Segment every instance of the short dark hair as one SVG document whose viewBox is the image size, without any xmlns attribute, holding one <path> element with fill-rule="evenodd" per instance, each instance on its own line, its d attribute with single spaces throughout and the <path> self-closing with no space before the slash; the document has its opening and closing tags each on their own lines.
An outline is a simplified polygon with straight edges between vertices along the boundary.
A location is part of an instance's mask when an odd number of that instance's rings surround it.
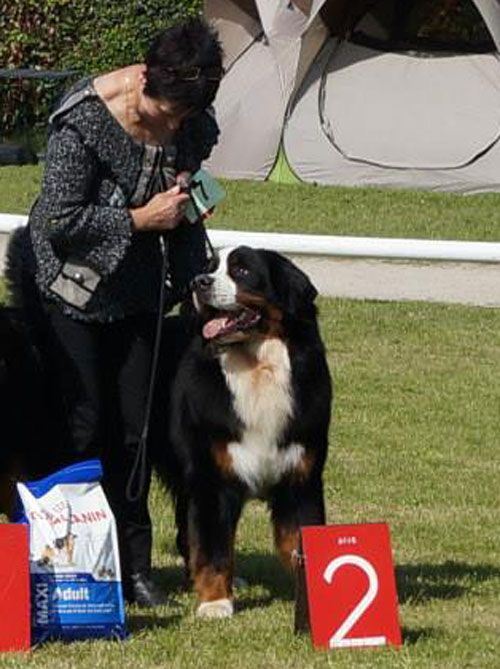
<svg viewBox="0 0 500 669">
<path fill-rule="evenodd" d="M 150 46 L 145 58 L 146 70 L 146 82 L 144 93 L 153 98 L 162 98 L 177 103 L 184 108 L 201 111 L 212 103 L 217 92 L 222 74 L 222 48 L 215 30 L 203 19 L 195 18 L 185 23 L 168 28 L 157 35 Z M 193 78 L 192 72 L 197 73 L 197 78 Z"/>
</svg>

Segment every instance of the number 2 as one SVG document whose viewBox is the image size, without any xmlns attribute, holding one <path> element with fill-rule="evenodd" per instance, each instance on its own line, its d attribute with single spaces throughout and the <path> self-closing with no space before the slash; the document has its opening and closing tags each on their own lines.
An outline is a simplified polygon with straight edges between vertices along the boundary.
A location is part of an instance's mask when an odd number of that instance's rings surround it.
<svg viewBox="0 0 500 669">
<path fill-rule="evenodd" d="M 367 560 L 357 555 L 349 554 L 338 557 L 331 561 L 326 568 L 323 575 L 326 582 L 331 585 L 337 570 L 346 565 L 352 565 L 361 569 L 368 576 L 368 589 L 364 595 L 338 628 L 329 640 L 329 647 L 332 648 L 386 645 L 387 641 L 385 636 L 345 638 L 346 635 L 365 612 L 376 597 L 379 589 L 377 574 L 372 564 Z"/>
</svg>

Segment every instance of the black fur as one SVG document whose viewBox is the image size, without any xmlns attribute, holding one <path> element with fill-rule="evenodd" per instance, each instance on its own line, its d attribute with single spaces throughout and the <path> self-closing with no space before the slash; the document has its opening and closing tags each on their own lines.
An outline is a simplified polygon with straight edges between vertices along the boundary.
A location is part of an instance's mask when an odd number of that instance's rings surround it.
<svg viewBox="0 0 500 669">
<path fill-rule="evenodd" d="M 69 463 L 62 448 L 61 433 L 57 426 L 56 416 L 60 409 L 56 405 L 53 385 L 31 336 L 22 314 L 18 309 L 4 306 L 0 308 L 0 411 L 2 431 L 2 445 L 0 451 L 0 513 L 12 515 L 16 480 L 40 478 Z"/>
<path fill-rule="evenodd" d="M 0 450 L 0 512 L 11 516 L 15 495 L 15 484 L 17 480 L 41 478 L 74 461 L 63 446 L 63 406 L 44 356 L 44 329 L 40 302 L 32 274 L 28 268 L 33 266 L 30 245 L 26 243 L 27 228 L 19 228 L 10 236 L 5 274 L 10 294 L 10 306 L 0 305 L 0 414 L 2 430 L 2 444 Z"/>
<path fill-rule="evenodd" d="M 306 275 L 288 260 L 274 252 L 238 247 L 227 259 L 228 275 L 238 284 L 238 290 L 264 300 L 261 309 L 267 313 L 243 342 L 220 347 L 215 343 L 205 341 L 199 332 L 182 360 L 174 385 L 171 418 L 171 439 L 181 477 L 173 483 L 177 500 L 178 546 L 186 561 L 202 601 L 231 596 L 233 545 L 237 522 L 250 490 L 244 481 L 222 469 L 214 454 L 218 446 L 239 441 L 245 427 L 238 416 L 220 364 L 220 353 L 235 347 L 243 348 L 256 337 L 279 337 L 286 343 L 291 364 L 291 390 L 293 397 L 293 412 L 277 446 L 283 450 L 291 443 L 303 444 L 310 467 L 305 473 L 289 472 L 261 494 L 268 500 L 278 545 L 287 532 L 296 546 L 299 526 L 325 523 L 322 472 L 327 452 L 332 393 L 330 377 L 318 328 L 314 300 L 316 292 Z M 277 333 L 270 332 L 266 317 L 277 308 L 280 320 Z M 213 590 L 195 583 L 201 571 L 213 575 Z M 282 559 L 293 567 L 293 557 L 282 550 Z M 227 581 L 226 593 L 216 586 L 217 579 Z M 214 315 L 209 308 L 201 322 Z"/>
</svg>

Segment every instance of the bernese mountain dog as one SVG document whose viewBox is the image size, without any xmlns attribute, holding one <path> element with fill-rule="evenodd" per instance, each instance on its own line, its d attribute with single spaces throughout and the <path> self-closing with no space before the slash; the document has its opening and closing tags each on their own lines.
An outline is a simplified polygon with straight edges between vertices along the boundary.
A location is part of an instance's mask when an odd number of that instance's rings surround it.
<svg viewBox="0 0 500 669">
<path fill-rule="evenodd" d="M 233 565 L 236 528 L 245 502 L 252 498 L 265 499 L 269 505 L 277 550 L 282 561 L 290 570 L 295 566 L 301 525 L 325 524 L 322 472 L 327 452 L 332 395 L 331 381 L 318 326 L 314 302 L 317 292 L 306 275 L 290 261 L 276 252 L 241 246 L 221 251 L 217 271 L 197 276 L 192 284 L 194 305 L 201 322 L 200 332 L 194 338 L 180 363 L 172 392 L 171 438 L 180 473 L 180 481 L 176 487 L 177 544 L 184 558 L 198 598 L 197 615 L 201 617 L 227 617 L 233 614 Z"/>
</svg>

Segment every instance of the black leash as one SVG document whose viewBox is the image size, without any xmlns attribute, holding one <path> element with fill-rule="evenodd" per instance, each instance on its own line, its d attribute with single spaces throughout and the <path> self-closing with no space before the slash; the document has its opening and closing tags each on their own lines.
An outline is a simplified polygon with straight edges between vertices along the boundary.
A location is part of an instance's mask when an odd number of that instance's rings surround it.
<svg viewBox="0 0 500 669">
<path fill-rule="evenodd" d="M 143 428 L 137 450 L 133 466 L 126 487 L 126 499 L 130 502 L 135 502 L 143 495 L 147 474 L 147 444 L 156 383 L 163 327 L 165 298 L 165 291 L 169 273 L 169 250 L 168 233 L 162 233 L 159 240 L 162 256 L 160 292 L 152 361 Z M 217 255 L 204 226 L 203 231 L 205 239 L 205 245 L 212 259 Z M 188 191 L 197 216 L 197 222 L 202 221 L 203 215 L 190 191 Z"/>
<path fill-rule="evenodd" d="M 149 434 L 150 421 L 155 389 L 162 335 L 164 315 L 165 293 L 169 267 L 169 245 L 166 233 L 160 235 L 159 241 L 162 254 L 161 277 L 159 301 L 153 352 L 151 364 L 151 368 L 146 407 L 143 427 L 134 462 L 126 487 L 126 499 L 130 502 L 135 502 L 143 495 L 147 473 L 147 441 Z M 134 482 L 137 477 L 137 484 L 134 491 Z"/>
</svg>

